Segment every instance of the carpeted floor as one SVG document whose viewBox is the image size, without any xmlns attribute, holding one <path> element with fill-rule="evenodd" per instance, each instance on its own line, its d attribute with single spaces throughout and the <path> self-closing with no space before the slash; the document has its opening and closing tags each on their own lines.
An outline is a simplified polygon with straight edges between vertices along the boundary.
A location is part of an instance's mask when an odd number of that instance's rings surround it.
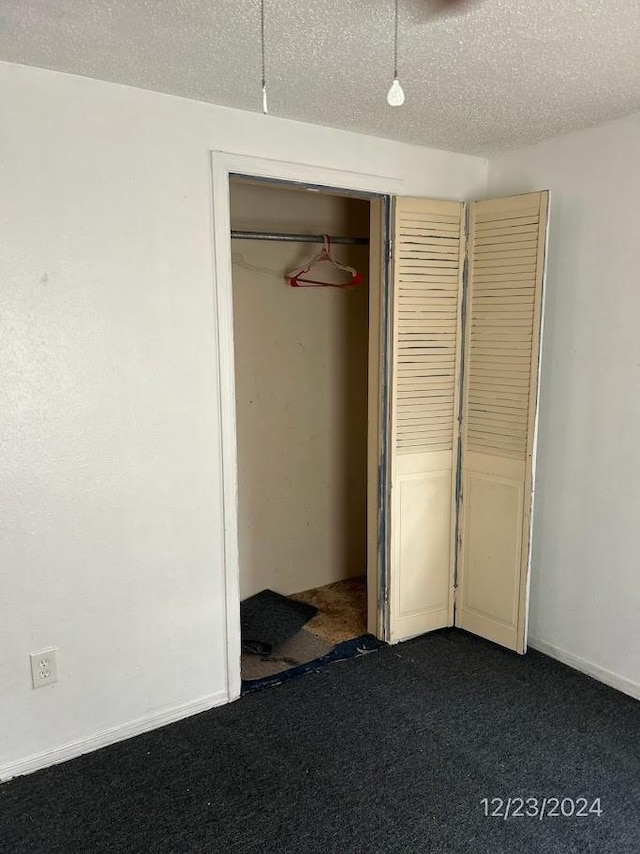
<svg viewBox="0 0 640 854">
<path fill-rule="evenodd" d="M 535 652 L 522 658 L 463 633 L 446 630 L 334 665 L 281 685 L 247 695 L 239 701 L 0 787 L 0 851 L 5 852 L 145 852 L 281 852 L 285 854 L 538 854 L 636 854 L 640 849 L 640 704 Z M 600 799 L 602 816 L 485 817 L 482 800 L 512 796 Z"/>
<path fill-rule="evenodd" d="M 307 603 L 298 601 L 269 589 L 265 589 L 243 600 L 240 604 L 242 650 L 255 653 L 257 649 L 260 654 L 268 654 L 277 647 L 281 645 L 303 628 L 317 613 L 317 608 Z"/>
</svg>

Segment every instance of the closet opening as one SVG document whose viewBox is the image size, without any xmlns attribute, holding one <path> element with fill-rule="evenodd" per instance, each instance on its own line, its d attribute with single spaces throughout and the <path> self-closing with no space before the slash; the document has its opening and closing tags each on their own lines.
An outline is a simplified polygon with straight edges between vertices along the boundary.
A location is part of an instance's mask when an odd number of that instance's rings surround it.
<svg viewBox="0 0 640 854">
<path fill-rule="evenodd" d="M 241 674 L 244 692 L 335 660 L 375 649 L 385 638 L 385 506 L 386 414 L 385 348 L 388 198 L 336 189 L 231 175 L 229 181 L 233 300 L 241 627 L 242 639 Z"/>
</svg>

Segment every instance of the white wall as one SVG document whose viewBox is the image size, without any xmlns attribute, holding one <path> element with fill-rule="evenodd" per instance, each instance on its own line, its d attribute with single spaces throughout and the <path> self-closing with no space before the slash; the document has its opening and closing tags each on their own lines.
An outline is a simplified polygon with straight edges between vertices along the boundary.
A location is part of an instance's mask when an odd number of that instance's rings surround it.
<svg viewBox="0 0 640 854">
<path fill-rule="evenodd" d="M 357 269 L 363 275 L 363 284 L 351 289 L 289 287 L 284 276 L 318 253 L 321 247 L 302 243 L 241 240 L 233 243 L 233 291 L 237 432 L 240 583 L 242 599 L 268 587 L 284 594 L 295 593 L 366 573 L 367 381 L 368 343 L 368 247 L 336 244 L 331 253 L 338 260 Z M 276 231 L 368 237 L 369 231 L 369 204 L 368 200 L 233 181 L 231 185 L 231 226 L 240 230 Z M 331 274 L 316 267 L 314 273 Z"/>
<path fill-rule="evenodd" d="M 640 697 L 640 285 L 637 249 L 640 233 L 640 114 L 590 130 L 566 136 L 490 159 L 490 196 L 547 188 L 551 190 L 550 245 L 543 359 L 531 598 L 530 634 L 532 644 Z"/>
<path fill-rule="evenodd" d="M 227 697 L 219 423 L 211 227 L 210 150 L 217 149 L 404 179 L 407 193 L 457 198 L 477 197 L 486 191 L 486 161 L 212 106 L 82 78 L 0 63 L 0 286 L 2 290 L 0 357 L 2 362 L 0 476 L 1 499 L 0 576 L 2 615 L 0 622 L 0 774 L 8 776 L 223 701 Z M 30 686 L 28 654 L 51 644 L 59 648 L 60 683 L 35 691 Z"/>
</svg>

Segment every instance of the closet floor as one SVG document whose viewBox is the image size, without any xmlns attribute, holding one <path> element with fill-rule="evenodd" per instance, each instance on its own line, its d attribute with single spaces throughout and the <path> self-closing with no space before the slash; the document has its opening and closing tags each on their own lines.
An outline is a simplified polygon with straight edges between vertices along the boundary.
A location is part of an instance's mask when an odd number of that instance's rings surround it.
<svg viewBox="0 0 640 854">
<path fill-rule="evenodd" d="M 299 631 L 267 655 L 259 655 L 243 652 L 241 664 L 242 679 L 247 684 L 270 679 L 305 664 L 325 657 L 338 645 L 361 637 L 367 633 L 367 618 L 366 577 L 345 580 L 291 595 L 289 599 L 310 604 L 318 608 L 318 613 Z"/>
<path fill-rule="evenodd" d="M 366 576 L 337 582 L 291 595 L 289 598 L 310 604 L 318 608 L 318 613 L 305 627 L 306 631 L 331 644 L 336 644 L 362 636 L 367 633 L 367 593 Z"/>
</svg>

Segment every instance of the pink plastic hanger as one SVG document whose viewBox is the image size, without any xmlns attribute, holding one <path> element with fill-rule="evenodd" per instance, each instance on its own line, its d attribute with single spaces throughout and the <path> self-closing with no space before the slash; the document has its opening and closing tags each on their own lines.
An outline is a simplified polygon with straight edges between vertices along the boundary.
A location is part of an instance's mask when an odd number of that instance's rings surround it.
<svg viewBox="0 0 640 854">
<path fill-rule="evenodd" d="M 324 235 L 324 246 L 320 253 L 314 257 L 302 267 L 294 271 L 287 273 L 286 277 L 291 287 L 335 287 L 340 288 L 356 286 L 362 282 L 362 274 L 358 273 L 354 268 L 337 262 L 331 255 L 330 241 L 328 235 Z M 303 278 L 311 269 L 316 264 L 321 262 L 329 262 L 332 266 L 340 271 L 348 274 L 350 278 L 347 282 L 337 283 L 307 278 Z"/>
</svg>

